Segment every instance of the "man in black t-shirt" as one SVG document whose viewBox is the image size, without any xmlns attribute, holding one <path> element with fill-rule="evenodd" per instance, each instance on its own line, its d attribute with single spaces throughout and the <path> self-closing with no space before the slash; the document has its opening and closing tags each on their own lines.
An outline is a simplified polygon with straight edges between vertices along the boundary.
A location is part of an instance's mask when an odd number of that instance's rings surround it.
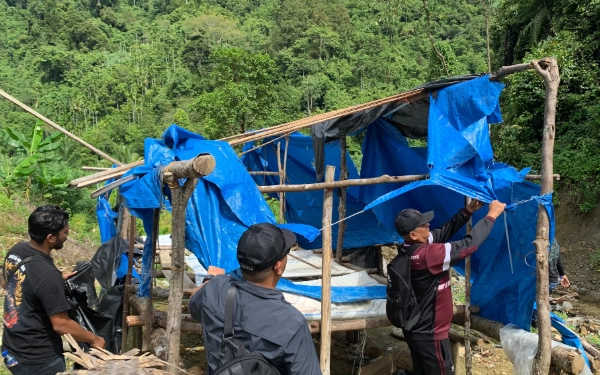
<svg viewBox="0 0 600 375">
<path fill-rule="evenodd" d="M 17 360 L 18 364 L 8 368 L 12 373 L 18 375 L 30 374 L 35 375 L 55 374 L 65 370 L 62 341 L 60 335 L 69 333 L 79 342 L 86 342 L 98 347 L 104 347 L 104 339 L 86 330 L 77 323 L 69 318 L 67 313 L 70 307 L 65 295 L 64 280 L 74 273 L 62 275 L 55 265 L 50 255 L 51 251 L 61 249 L 68 236 L 69 229 L 67 212 L 56 206 L 46 205 L 37 208 L 28 219 L 29 242 L 21 242 L 10 249 L 0 270 L 0 285 L 7 290 L 4 305 L 2 351 L 7 351 Z"/>
</svg>

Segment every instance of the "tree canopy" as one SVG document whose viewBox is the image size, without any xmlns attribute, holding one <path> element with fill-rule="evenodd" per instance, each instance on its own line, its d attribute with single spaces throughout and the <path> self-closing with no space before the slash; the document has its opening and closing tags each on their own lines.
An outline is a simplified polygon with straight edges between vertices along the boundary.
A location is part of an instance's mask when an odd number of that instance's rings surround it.
<svg viewBox="0 0 600 375">
<path fill-rule="evenodd" d="M 428 81 L 452 75 L 487 72 L 488 68 L 486 44 L 486 14 L 490 22 L 493 68 L 550 55 L 558 56 L 563 80 L 559 97 L 556 168 L 570 186 L 578 205 L 584 212 L 595 205 L 599 189 L 596 177 L 599 168 L 598 113 L 598 18 L 600 6 L 596 0 L 568 1 L 544 0 L 267 0 L 0 0 L 0 87 L 74 133 L 108 153 L 130 162 L 143 154 L 143 138 L 157 137 L 173 122 L 214 139 L 372 100 L 404 91 Z M 538 166 L 543 112 L 543 83 L 533 72 L 511 76 L 503 101 L 506 122 L 493 131 L 498 159 L 520 166 Z M 109 165 L 76 145 L 64 145 L 52 152 L 62 156 L 43 164 L 47 175 L 78 175 L 81 165 Z M 0 100 L 0 128 L 30 135 L 36 123 L 31 116 Z M 16 166 L 10 157 L 21 151 L 4 143 L 0 147 L 0 165 L 9 172 Z M 44 197 L 43 189 L 32 179 L 32 189 Z"/>
</svg>

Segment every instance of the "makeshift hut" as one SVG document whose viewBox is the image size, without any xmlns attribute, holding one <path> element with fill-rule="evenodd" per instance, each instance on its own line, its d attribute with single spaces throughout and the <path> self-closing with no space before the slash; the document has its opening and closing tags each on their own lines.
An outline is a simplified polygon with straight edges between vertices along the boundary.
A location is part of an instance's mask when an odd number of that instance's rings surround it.
<svg viewBox="0 0 600 375">
<path fill-rule="evenodd" d="M 550 364 L 550 326 L 543 316 L 548 313 L 547 249 L 554 232 L 552 206 L 552 154 L 558 69 L 553 58 L 504 68 L 491 75 L 457 77 L 424 85 L 411 91 L 368 103 L 212 142 L 174 125 L 166 130 L 161 140 L 146 139 L 144 161 L 108 170 L 72 181 L 71 186 L 83 187 L 110 180 L 108 184 L 91 195 L 99 199 L 98 216 L 104 240 L 118 235 L 107 199 L 108 191 L 117 188 L 129 213 L 142 220 L 146 232 L 137 297 L 125 298 L 125 321 L 130 326 L 144 326 L 141 349 L 148 350 L 157 319 L 152 307 L 152 282 L 156 257 L 169 263 L 170 273 L 169 309 L 165 331 L 154 330 L 153 344 L 167 349 L 169 362 L 179 364 L 179 333 L 185 324 L 194 324 L 180 311 L 185 279 L 184 247 L 193 253 L 187 264 L 195 269 L 196 282 L 200 281 L 201 269 L 213 265 L 235 274 L 237 241 L 246 228 L 258 222 L 277 222 L 261 193 L 279 197 L 285 226 L 299 235 L 302 249 L 322 249 L 322 259 L 314 259 L 310 253 L 294 254 L 294 259 L 320 272 L 323 280 L 311 286 L 282 279 L 278 288 L 296 295 L 320 300 L 320 314 L 306 315 L 314 332 L 321 331 L 321 365 L 324 373 L 329 373 L 329 337 L 332 330 L 352 330 L 389 325 L 381 306 L 385 301 L 385 267 L 380 265 L 378 274 L 370 277 L 381 284 L 366 281 L 363 286 L 332 286 L 331 273 L 344 273 L 343 250 L 400 242 L 393 228 L 393 217 L 406 207 L 436 211 L 433 227 L 465 205 L 465 196 L 488 202 L 496 198 L 511 205 L 486 242 L 465 266 L 459 267 L 473 283 L 467 283 L 468 302 L 478 306 L 482 318 L 502 323 L 514 323 L 523 328 L 529 327 L 533 302 L 537 301 L 540 312 L 540 346 L 537 364 L 542 367 Z M 488 126 L 502 121 L 499 104 L 502 75 L 533 68 L 545 79 L 547 98 L 541 175 L 531 175 L 494 160 Z M 157 234 L 159 210 L 173 208 L 172 244 L 165 244 L 171 253 L 157 253 L 162 245 Z M 360 171 L 353 163 L 345 147 L 345 136 L 364 136 Z M 335 305 L 350 302 L 380 304 L 378 309 L 343 311 Z M 132 229 L 129 246 L 128 281 L 131 277 L 134 234 Z M 462 311 L 468 337 L 470 320 L 468 306 Z M 408 139 L 427 140 L 426 147 L 412 147 Z M 337 264 L 331 265 L 333 241 L 337 241 Z M 138 315 L 128 315 L 128 302 L 133 304 Z M 232 146 L 243 146 L 241 160 Z M 310 128 L 311 137 L 296 132 Z M 543 180 L 541 185 L 530 183 L 527 179 Z"/>
</svg>

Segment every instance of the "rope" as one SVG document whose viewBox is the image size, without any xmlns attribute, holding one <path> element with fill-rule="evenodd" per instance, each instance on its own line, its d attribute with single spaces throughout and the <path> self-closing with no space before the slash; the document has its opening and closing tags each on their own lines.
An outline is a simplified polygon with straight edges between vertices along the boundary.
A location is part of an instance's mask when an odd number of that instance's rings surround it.
<svg viewBox="0 0 600 375">
<path fill-rule="evenodd" d="M 504 220 L 505 231 L 508 248 L 509 257 L 511 269 L 511 273 L 514 275 L 513 261 L 512 258 L 510 243 L 508 232 L 507 221 L 507 215 L 505 211 L 504 214 L 503 212 Z"/>
<path fill-rule="evenodd" d="M 363 213 L 366 212 L 363 210 L 356 213 L 346 217 L 320 229 L 319 231 L 323 231 L 325 229 L 333 226 L 340 223 L 341 222 L 346 220 Z"/>
</svg>

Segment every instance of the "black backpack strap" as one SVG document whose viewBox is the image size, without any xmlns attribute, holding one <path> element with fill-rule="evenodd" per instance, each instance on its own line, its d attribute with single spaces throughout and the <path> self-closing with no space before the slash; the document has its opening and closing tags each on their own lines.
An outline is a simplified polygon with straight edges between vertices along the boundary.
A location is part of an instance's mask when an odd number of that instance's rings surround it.
<svg viewBox="0 0 600 375">
<path fill-rule="evenodd" d="M 39 260 L 42 258 L 38 256 L 31 256 L 24 259 L 22 259 L 12 271 L 9 275 L 7 275 L 6 270 L 6 261 L 5 259 L 4 270 L 4 275 L 6 283 L 10 282 L 9 281 L 14 275 L 21 266 L 32 261 Z"/>
<path fill-rule="evenodd" d="M 227 292 L 225 307 L 224 328 L 223 339 L 227 338 L 234 337 L 234 330 L 233 326 L 234 320 L 234 308 L 236 289 L 235 285 L 230 285 L 230 286 Z"/>
</svg>

